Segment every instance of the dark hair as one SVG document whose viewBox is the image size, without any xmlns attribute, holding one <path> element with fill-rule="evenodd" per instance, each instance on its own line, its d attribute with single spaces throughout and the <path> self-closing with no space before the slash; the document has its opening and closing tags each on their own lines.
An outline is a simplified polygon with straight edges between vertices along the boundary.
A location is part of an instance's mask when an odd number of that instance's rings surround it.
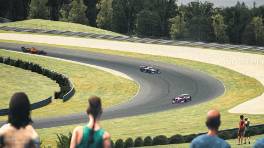
<svg viewBox="0 0 264 148">
<path fill-rule="evenodd" d="M 100 100 L 100 98 L 96 96 L 93 96 L 89 98 L 88 103 L 89 101 L 89 106 L 87 110 L 87 114 L 91 114 L 93 116 L 94 120 L 94 121 L 91 132 L 89 136 L 89 143 L 93 143 L 94 141 L 93 137 L 94 135 L 94 131 L 96 119 L 97 119 L 101 116 L 102 112 L 101 98 Z"/>
<path fill-rule="evenodd" d="M 244 115 L 240 115 L 240 116 L 241 121 L 244 117 Z"/>
<path fill-rule="evenodd" d="M 220 116 L 221 115 L 213 117 L 208 117 L 206 121 L 206 126 L 209 128 L 207 129 L 211 129 L 218 130 L 219 128 L 221 123 Z"/>
<path fill-rule="evenodd" d="M 30 103 L 28 98 L 26 94 L 22 92 L 17 92 L 19 93 L 15 93 L 12 97 L 9 104 L 8 122 L 9 123 L 16 128 L 19 129 L 22 127 L 26 127 L 28 125 L 32 123 L 30 107 Z"/>
</svg>

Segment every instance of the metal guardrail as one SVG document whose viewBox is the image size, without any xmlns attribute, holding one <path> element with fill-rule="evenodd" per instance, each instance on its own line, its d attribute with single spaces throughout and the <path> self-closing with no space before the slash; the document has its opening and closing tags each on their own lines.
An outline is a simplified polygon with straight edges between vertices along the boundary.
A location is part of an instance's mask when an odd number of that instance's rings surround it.
<svg viewBox="0 0 264 148">
<path fill-rule="evenodd" d="M 85 38 L 90 38 L 103 39 L 119 41 L 125 41 L 138 43 L 157 44 L 163 45 L 180 46 L 186 46 L 199 47 L 206 48 L 225 49 L 243 51 L 251 51 L 264 53 L 264 47 L 260 46 L 237 45 L 228 44 L 224 44 L 205 42 L 184 41 L 174 40 L 163 39 L 145 38 L 134 37 L 124 36 L 120 36 L 106 35 L 93 33 L 83 32 L 63 31 L 56 30 L 38 29 L 26 28 L 14 27 L 2 26 L 1 25 L 0 30 L 10 31 L 21 32 L 40 33 L 51 34 L 69 36 L 75 36 Z"/>
</svg>

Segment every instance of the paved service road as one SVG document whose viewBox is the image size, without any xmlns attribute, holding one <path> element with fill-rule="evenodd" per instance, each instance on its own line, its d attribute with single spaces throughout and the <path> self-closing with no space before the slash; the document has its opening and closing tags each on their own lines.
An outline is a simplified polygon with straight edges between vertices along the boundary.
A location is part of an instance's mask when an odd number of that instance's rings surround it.
<svg viewBox="0 0 264 148">
<path fill-rule="evenodd" d="M 53 47 L 37 46 L 33 46 L 39 49 L 47 51 L 47 56 L 55 57 L 100 66 L 119 71 L 126 74 L 140 84 L 140 90 L 136 96 L 128 102 L 105 109 L 102 118 L 105 119 L 110 119 L 137 115 L 161 111 L 174 108 L 178 108 L 196 104 L 207 101 L 221 95 L 224 91 L 224 87 L 222 83 L 216 79 L 204 73 L 175 65 L 137 59 L 112 55 L 108 55 L 84 51 Z M 34 127 L 39 128 L 44 128 L 83 123 L 88 121 L 84 110 L 84 113 L 79 113 L 57 117 L 41 119 L 34 118 Z M 183 93 L 187 93 L 192 95 L 193 100 L 189 103 L 178 105 L 171 105 L 171 99 L 176 96 Z M 140 72 L 139 67 L 141 65 L 151 65 L 160 69 L 162 74 L 149 74 Z M 19 51 L 21 46 L 31 47 L 31 45 L 10 43 L 0 43 L 0 48 L 3 49 Z"/>
</svg>

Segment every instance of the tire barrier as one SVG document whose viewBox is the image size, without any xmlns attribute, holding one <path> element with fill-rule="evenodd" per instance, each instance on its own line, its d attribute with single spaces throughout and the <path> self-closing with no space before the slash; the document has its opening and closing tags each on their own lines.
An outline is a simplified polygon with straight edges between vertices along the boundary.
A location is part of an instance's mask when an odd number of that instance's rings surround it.
<svg viewBox="0 0 264 148">
<path fill-rule="evenodd" d="M 159 135 L 152 138 L 149 136 L 144 138 L 144 142 L 142 137 L 137 137 L 133 142 L 133 139 L 129 138 L 125 140 L 120 139 L 116 140 L 114 148 L 118 148 L 121 142 L 124 146 L 125 145 L 128 143 L 129 140 L 129 145 L 133 145 L 133 147 L 137 147 L 150 146 L 159 145 L 178 144 L 185 143 L 189 143 L 196 137 L 203 134 L 207 134 L 205 133 L 199 133 L 197 134 L 183 135 L 177 134 L 170 137 L 167 137 L 163 135 Z M 234 128 L 232 129 L 228 129 L 219 131 L 218 136 L 225 140 L 238 138 L 237 137 L 238 128 Z M 264 133 L 264 124 L 260 124 L 262 125 L 258 125 L 250 126 L 249 129 L 249 135 L 252 136 L 259 135 Z"/>
<path fill-rule="evenodd" d="M 186 46 L 197 47 L 206 48 L 225 49 L 229 50 L 248 51 L 252 51 L 257 52 L 264 53 L 264 47 L 258 46 L 239 45 L 225 44 L 216 43 L 202 42 L 187 41 L 171 40 L 165 39 L 145 38 L 134 37 L 124 36 L 120 36 L 106 35 L 93 33 L 83 32 L 64 31 L 54 30 L 34 29 L 30 28 L 10 27 L 6 26 L 2 26 L 1 25 L 0 30 L 9 31 L 21 32 L 40 33 L 51 34 L 69 36 L 74 36 L 86 38 L 105 39 L 110 40 L 121 41 L 125 41 L 138 43 L 157 44 L 163 45 L 182 46 Z"/>
<path fill-rule="evenodd" d="M 69 78 L 64 75 L 48 69 L 44 68 L 41 66 L 40 65 L 29 62 L 26 62 L 19 59 L 15 60 L 10 58 L 11 57 L 0 57 L 0 63 L 12 66 L 26 70 L 28 70 L 32 72 L 40 74 L 49 78 L 53 80 L 57 83 L 59 84 L 60 90 L 59 92 L 55 92 L 55 99 L 62 99 L 64 102 L 68 100 L 74 95 L 75 91 L 74 87 Z M 35 103 L 31 104 L 32 110 L 35 109 L 45 106 L 52 102 L 52 97 L 50 97 L 46 99 Z M 7 115 L 8 113 L 8 109 L 0 109 L 0 116 Z"/>
</svg>

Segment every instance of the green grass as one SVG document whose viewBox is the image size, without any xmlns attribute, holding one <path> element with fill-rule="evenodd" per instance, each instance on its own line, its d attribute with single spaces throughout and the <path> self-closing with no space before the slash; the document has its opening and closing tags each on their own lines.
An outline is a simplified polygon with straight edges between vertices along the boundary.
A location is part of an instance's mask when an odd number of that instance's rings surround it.
<svg viewBox="0 0 264 148">
<path fill-rule="evenodd" d="M 0 107 L 1 109 L 6 108 L 8 108 L 9 104 L 9 101 L 14 92 L 25 92 L 28 96 L 30 100 L 31 103 L 37 102 L 47 98 L 47 97 L 52 96 L 53 96 L 54 92 L 59 90 L 59 86 L 52 80 L 39 74 L 35 73 L 25 70 L 7 65 L 1 63 L 0 66 L 0 85 L 1 83 L 0 92 Z"/>
<path fill-rule="evenodd" d="M 97 28 L 79 24 L 66 22 L 55 21 L 36 19 L 32 19 L 30 20 L 19 21 L 13 22 L 0 24 L 0 26 L 16 27 L 27 28 L 37 29 L 52 30 L 68 31 L 81 32 L 85 32 L 101 34 L 118 36 L 121 35 L 121 34 Z"/>
<path fill-rule="evenodd" d="M 85 112 L 87 105 L 87 100 L 89 96 L 94 95 L 100 96 L 103 100 L 103 106 L 106 107 L 124 102 L 128 100 L 137 93 L 138 87 L 136 83 L 130 80 L 128 80 L 119 76 L 116 76 L 106 72 L 89 67 L 73 63 L 41 57 L 39 57 L 27 54 L 22 54 L 8 51 L 4 50 L 0 50 L 0 56 L 9 56 L 12 58 L 16 58 L 21 59 L 25 61 L 30 61 L 41 65 L 49 69 L 57 71 L 68 76 L 75 86 L 76 92 L 73 98 L 68 101 L 63 103 L 61 100 L 55 100 L 49 105 L 40 109 L 33 111 L 33 118 L 45 117 L 58 116 L 74 113 Z M 3 81 L 9 78 L 7 74 L 5 77 L 0 77 Z M 16 87 L 17 83 L 13 83 L 13 85 L 9 88 Z M 31 78 L 26 78 L 25 81 L 29 79 Z M 32 85 L 34 84 L 28 83 Z"/>
<path fill-rule="evenodd" d="M 230 145 L 232 148 L 252 148 L 256 142 L 256 140 L 263 138 L 264 138 L 264 135 L 256 135 L 258 136 L 254 136 L 250 137 L 251 144 L 249 144 L 237 145 L 237 139 L 233 139 L 227 140 L 227 141 Z M 186 144 L 180 144 L 164 145 L 162 147 L 162 145 L 147 147 L 150 148 L 176 148 L 174 147 L 181 148 L 189 148 L 190 146 L 190 144 L 188 143 L 184 143 Z"/>
<path fill-rule="evenodd" d="M 228 113 L 229 109 L 239 104 L 263 94 L 264 88 L 262 84 L 253 78 L 241 74 L 232 70 L 215 65 L 209 64 L 188 60 L 178 59 L 166 57 L 148 55 L 108 50 L 74 47 L 74 49 L 108 54 L 112 54 L 130 57 L 175 64 L 186 67 L 205 72 L 218 79 L 224 83 L 226 90 L 225 94 L 211 101 L 180 109 L 174 109 L 162 112 L 143 115 L 132 117 L 124 118 L 102 121 L 102 126 L 111 133 L 113 140 L 120 138 L 124 139 L 130 137 L 135 138 L 139 136 L 143 137 L 148 136 L 154 136 L 162 134 L 168 136 L 176 134 L 180 134 L 184 135 L 194 133 L 205 132 L 206 130 L 204 123 L 206 113 L 210 108 L 215 108 L 221 111 L 222 117 L 222 124 L 221 129 L 224 129 L 237 127 L 237 123 L 239 118 L 239 114 L 232 114 Z M 58 127 L 38 130 L 45 145 L 46 144 L 54 144 L 56 137 L 55 133 L 63 133 L 65 134 L 73 130 L 75 124 L 70 126 Z M 264 120 L 264 115 L 245 115 L 250 118 L 253 124 L 263 124 Z M 66 48 L 73 48 L 68 46 L 62 46 Z M 47 46 L 53 46 L 52 44 Z"/>
</svg>

